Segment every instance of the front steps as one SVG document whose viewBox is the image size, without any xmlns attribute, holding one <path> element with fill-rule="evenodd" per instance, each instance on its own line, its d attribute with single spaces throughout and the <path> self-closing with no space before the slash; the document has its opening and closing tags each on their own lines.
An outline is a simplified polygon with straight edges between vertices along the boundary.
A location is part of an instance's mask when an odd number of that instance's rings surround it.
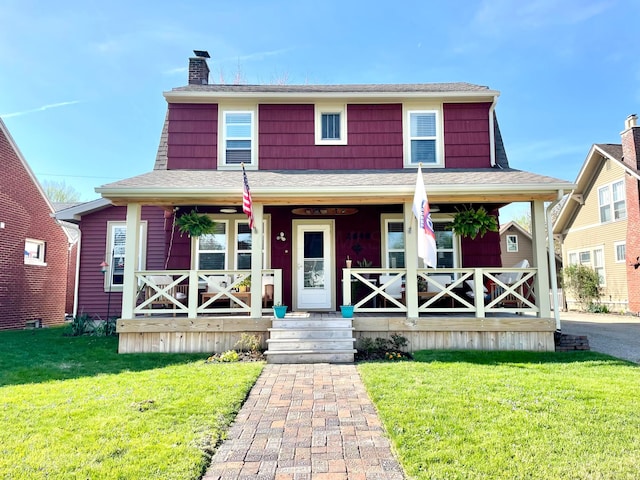
<svg viewBox="0 0 640 480">
<path fill-rule="evenodd" d="M 344 318 L 311 319 L 296 317 L 286 317 L 282 319 L 274 318 L 270 330 L 270 337 L 267 341 L 268 348 L 265 353 L 268 363 L 278 364 L 299 363 L 353 363 L 355 355 L 352 319 Z"/>
</svg>

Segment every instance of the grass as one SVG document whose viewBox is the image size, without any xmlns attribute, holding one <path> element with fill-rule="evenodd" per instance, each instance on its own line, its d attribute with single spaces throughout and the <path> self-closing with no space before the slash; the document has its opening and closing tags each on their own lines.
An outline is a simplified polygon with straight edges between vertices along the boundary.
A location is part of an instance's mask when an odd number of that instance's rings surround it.
<svg viewBox="0 0 640 480">
<path fill-rule="evenodd" d="M 23 479 L 160 479 L 198 479 L 206 468 L 212 450 L 222 437 L 263 367 L 261 363 L 207 364 L 204 354 L 161 354 L 117 355 L 117 339 L 110 337 L 66 337 L 60 328 L 0 332 L 0 447 L 0 478 Z"/>
<path fill-rule="evenodd" d="M 595 353 L 465 352 L 416 352 L 414 362 L 377 363 L 360 364 L 358 368 L 407 474 L 415 479 L 637 479 L 640 459 L 640 412 L 638 405 L 640 394 L 640 370 L 637 365 Z"/>
</svg>

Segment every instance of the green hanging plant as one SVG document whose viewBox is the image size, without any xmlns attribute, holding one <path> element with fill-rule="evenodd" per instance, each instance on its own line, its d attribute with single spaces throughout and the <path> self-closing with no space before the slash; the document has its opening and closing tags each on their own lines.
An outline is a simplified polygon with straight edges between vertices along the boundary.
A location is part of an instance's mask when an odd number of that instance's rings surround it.
<svg viewBox="0 0 640 480">
<path fill-rule="evenodd" d="M 458 210 L 458 212 L 454 217 L 453 222 L 447 227 L 455 233 L 463 237 L 468 237 L 475 239 L 478 234 L 482 237 L 489 231 L 494 232 L 498 232 L 498 223 L 495 215 L 489 215 L 486 209 L 482 206 L 476 209 L 472 208 L 466 208 L 463 210 Z"/>
<path fill-rule="evenodd" d="M 181 234 L 187 234 L 192 237 L 198 237 L 205 234 L 214 233 L 216 223 L 207 215 L 197 213 L 194 209 L 189 213 L 183 214 L 177 218 L 176 223 Z"/>
</svg>

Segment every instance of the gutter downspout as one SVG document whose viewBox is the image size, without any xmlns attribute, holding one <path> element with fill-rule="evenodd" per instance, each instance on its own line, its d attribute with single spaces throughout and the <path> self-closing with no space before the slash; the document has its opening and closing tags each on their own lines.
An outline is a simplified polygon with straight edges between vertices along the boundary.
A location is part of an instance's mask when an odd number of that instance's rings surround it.
<svg viewBox="0 0 640 480">
<path fill-rule="evenodd" d="M 557 199 L 548 205 L 546 212 L 547 233 L 548 247 L 549 262 L 551 286 L 553 302 L 553 309 L 556 326 L 556 330 L 561 330 L 560 314 L 559 307 L 559 301 L 557 287 L 557 279 L 555 255 L 553 235 L 551 213 L 552 209 L 560 202 L 564 195 L 563 190 L 559 190 Z"/>
<path fill-rule="evenodd" d="M 491 104 L 489 111 L 489 129 L 490 151 L 490 164 L 492 168 L 496 165 L 495 144 L 495 122 L 494 118 L 495 112 L 495 107 L 497 102 L 497 98 L 495 95 L 493 101 Z"/>
</svg>

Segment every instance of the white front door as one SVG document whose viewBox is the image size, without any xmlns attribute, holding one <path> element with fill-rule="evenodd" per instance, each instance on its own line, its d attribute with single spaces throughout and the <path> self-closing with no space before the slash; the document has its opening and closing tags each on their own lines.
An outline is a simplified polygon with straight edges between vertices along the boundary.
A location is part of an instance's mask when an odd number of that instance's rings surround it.
<svg viewBox="0 0 640 480">
<path fill-rule="evenodd" d="M 333 265 L 333 221 L 298 220 L 294 222 L 296 234 L 296 243 L 295 247 L 296 255 L 294 266 L 295 274 L 296 310 L 334 310 L 333 301 L 334 270 Z"/>
</svg>

